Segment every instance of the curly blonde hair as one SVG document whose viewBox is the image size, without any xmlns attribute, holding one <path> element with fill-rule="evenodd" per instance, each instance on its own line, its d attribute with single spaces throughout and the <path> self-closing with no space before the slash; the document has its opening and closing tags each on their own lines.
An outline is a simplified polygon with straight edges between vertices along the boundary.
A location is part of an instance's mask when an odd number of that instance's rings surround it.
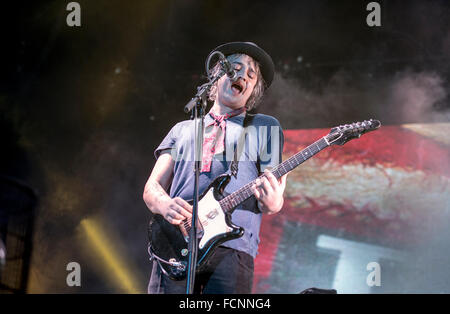
<svg viewBox="0 0 450 314">
<path fill-rule="evenodd" d="M 254 108 L 261 102 L 266 86 L 264 79 L 260 70 L 260 66 L 257 61 L 250 57 L 254 63 L 256 68 L 255 70 L 257 75 L 257 81 L 251 94 L 245 106 L 248 111 Z M 214 102 L 216 98 L 217 94 L 217 81 L 211 88 L 208 97 L 209 100 Z M 218 74 L 221 69 L 220 63 L 218 61 L 211 70 L 211 75 L 214 76 Z M 227 57 L 227 59 L 231 57 L 233 58 L 241 56 L 243 54 L 234 54 Z"/>
</svg>

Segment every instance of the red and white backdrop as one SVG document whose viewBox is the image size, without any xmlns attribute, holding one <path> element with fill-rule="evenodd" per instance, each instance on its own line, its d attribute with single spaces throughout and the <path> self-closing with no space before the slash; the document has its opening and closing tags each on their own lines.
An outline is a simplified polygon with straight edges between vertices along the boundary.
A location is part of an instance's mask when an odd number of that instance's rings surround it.
<svg viewBox="0 0 450 314">
<path fill-rule="evenodd" d="M 254 293 L 294 293 L 310 287 L 335 288 L 338 292 L 358 293 L 406 291 L 413 283 L 404 278 L 416 273 L 410 264 L 412 256 L 424 248 L 448 217 L 450 198 L 450 124 L 412 124 L 393 126 L 382 126 L 379 130 L 369 133 L 342 146 L 332 146 L 322 151 L 289 174 L 283 211 L 278 214 L 264 217 L 261 229 L 261 243 L 255 265 Z M 285 130 L 284 160 L 328 133 L 329 129 L 312 129 L 308 130 Z M 381 267 L 381 285 L 370 286 L 366 281 L 370 271 L 367 265 L 376 261 Z"/>
</svg>

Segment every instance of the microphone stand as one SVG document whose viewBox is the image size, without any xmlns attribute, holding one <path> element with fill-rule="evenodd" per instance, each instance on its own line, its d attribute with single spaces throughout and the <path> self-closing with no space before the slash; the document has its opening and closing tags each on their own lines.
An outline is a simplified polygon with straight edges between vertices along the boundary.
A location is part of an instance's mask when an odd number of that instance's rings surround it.
<svg viewBox="0 0 450 314">
<path fill-rule="evenodd" d="M 218 75 L 214 77 L 209 76 L 209 64 L 210 60 L 214 54 L 219 54 L 223 56 L 223 54 L 216 51 L 208 56 L 206 70 L 208 74 L 209 82 L 206 83 L 197 88 L 197 93 L 184 108 L 185 113 L 191 112 L 191 117 L 194 117 L 195 136 L 194 143 L 194 170 L 195 176 L 194 183 L 193 204 L 191 226 L 188 244 L 189 259 L 187 273 L 186 294 L 193 294 L 194 292 L 195 277 L 197 265 L 198 245 L 198 231 L 197 224 L 198 218 L 199 184 L 199 177 L 201 169 L 202 153 L 204 126 L 204 118 L 208 95 L 211 88 L 225 73 L 224 71 L 220 71 Z"/>
</svg>

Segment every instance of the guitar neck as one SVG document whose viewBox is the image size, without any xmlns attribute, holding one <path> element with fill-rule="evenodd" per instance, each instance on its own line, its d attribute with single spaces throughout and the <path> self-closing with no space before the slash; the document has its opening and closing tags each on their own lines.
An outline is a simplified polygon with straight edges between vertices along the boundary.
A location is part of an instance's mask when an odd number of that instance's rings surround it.
<svg viewBox="0 0 450 314">
<path fill-rule="evenodd" d="M 291 171 L 304 162 L 310 158 L 318 153 L 325 148 L 329 146 L 329 142 L 323 136 L 321 139 L 315 142 L 297 153 L 275 167 L 270 171 L 277 179 Z M 234 210 L 235 207 L 240 204 L 253 195 L 252 187 L 257 179 L 255 179 L 231 194 L 225 197 L 221 200 L 219 202 L 223 210 L 230 213 Z M 263 173 L 259 178 L 266 176 Z"/>
</svg>

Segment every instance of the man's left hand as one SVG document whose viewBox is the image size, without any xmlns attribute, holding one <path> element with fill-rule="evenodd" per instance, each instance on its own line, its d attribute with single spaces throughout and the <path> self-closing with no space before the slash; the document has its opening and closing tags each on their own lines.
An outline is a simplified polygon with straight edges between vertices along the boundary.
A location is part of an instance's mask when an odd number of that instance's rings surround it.
<svg viewBox="0 0 450 314">
<path fill-rule="evenodd" d="M 270 214 L 274 214 L 280 211 L 283 205 L 284 201 L 283 195 L 285 188 L 286 184 L 286 180 L 287 174 L 283 176 L 278 180 L 275 177 L 268 169 L 265 168 L 264 175 L 256 180 L 256 184 L 251 188 L 258 202 L 260 210 L 264 213 Z"/>
</svg>

